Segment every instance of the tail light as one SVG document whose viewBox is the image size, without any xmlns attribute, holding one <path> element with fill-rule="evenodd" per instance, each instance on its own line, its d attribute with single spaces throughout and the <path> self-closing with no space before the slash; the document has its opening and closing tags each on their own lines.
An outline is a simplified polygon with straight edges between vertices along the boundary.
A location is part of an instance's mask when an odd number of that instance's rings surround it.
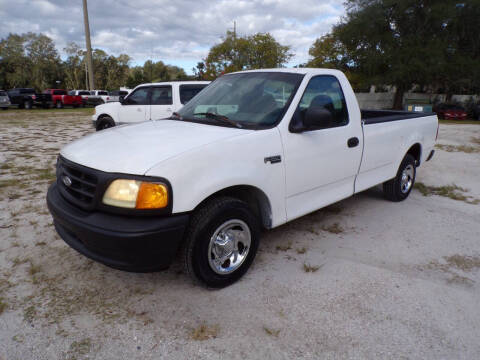
<svg viewBox="0 0 480 360">
<path fill-rule="evenodd" d="M 32 95 L 31 97 L 34 101 L 36 99 L 36 95 Z"/>
</svg>

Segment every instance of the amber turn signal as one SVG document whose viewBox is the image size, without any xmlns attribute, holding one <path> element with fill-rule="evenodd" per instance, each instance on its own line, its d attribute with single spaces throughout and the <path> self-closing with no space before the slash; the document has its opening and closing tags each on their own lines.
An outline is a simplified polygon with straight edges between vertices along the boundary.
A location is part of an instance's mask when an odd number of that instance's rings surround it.
<svg viewBox="0 0 480 360">
<path fill-rule="evenodd" d="M 142 182 L 139 189 L 136 202 L 135 209 L 156 209 L 165 208 L 168 203 L 168 191 L 166 186 L 162 184 L 158 184 L 145 182 Z"/>
</svg>

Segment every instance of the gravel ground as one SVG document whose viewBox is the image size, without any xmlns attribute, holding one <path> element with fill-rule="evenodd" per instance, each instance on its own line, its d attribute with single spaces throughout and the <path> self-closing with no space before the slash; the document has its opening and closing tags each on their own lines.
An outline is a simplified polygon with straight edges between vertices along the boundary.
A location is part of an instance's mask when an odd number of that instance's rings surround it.
<svg viewBox="0 0 480 360">
<path fill-rule="evenodd" d="M 0 114 L 0 359 L 224 359 L 265 359 L 317 358 L 480 359 L 480 222 L 480 125 L 441 125 L 438 153 L 418 169 L 419 185 L 405 202 L 393 203 L 383 200 L 380 188 L 372 189 L 266 233 L 253 266 L 241 281 L 223 290 L 211 291 L 192 285 L 177 263 L 164 273 L 134 274 L 114 270 L 89 260 L 68 247 L 55 232 L 45 204 L 46 188 L 53 178 L 56 155 L 61 146 L 92 131 L 88 111 L 7 111 Z"/>
</svg>

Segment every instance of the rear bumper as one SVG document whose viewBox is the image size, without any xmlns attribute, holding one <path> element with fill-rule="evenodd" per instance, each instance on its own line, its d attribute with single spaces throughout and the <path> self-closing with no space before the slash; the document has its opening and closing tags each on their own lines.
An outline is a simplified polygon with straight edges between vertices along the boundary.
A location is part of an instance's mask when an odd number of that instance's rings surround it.
<svg viewBox="0 0 480 360">
<path fill-rule="evenodd" d="M 54 226 L 61 238 L 71 247 L 87 257 L 111 267 L 123 270 L 138 272 L 146 272 L 168 267 L 175 256 L 182 239 L 189 218 L 189 214 L 174 215 L 166 217 L 132 217 L 95 212 L 85 212 L 71 205 L 60 195 L 56 183 L 50 186 L 47 195 L 47 204 L 54 220 Z"/>
</svg>

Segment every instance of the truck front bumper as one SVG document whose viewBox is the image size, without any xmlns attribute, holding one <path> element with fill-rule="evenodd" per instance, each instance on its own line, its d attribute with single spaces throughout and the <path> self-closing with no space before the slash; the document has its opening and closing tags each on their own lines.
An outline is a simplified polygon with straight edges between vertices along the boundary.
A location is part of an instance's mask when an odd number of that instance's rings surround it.
<svg viewBox="0 0 480 360">
<path fill-rule="evenodd" d="M 96 212 L 86 212 L 73 206 L 62 197 L 58 190 L 56 182 L 50 186 L 47 195 L 47 204 L 54 221 L 55 229 L 63 240 L 71 247 L 87 257 L 111 267 L 122 270 L 137 272 L 146 272 L 153 271 L 168 267 L 175 256 L 183 237 L 184 231 L 189 219 L 189 214 L 172 215 L 167 217 L 133 217 Z"/>
</svg>

